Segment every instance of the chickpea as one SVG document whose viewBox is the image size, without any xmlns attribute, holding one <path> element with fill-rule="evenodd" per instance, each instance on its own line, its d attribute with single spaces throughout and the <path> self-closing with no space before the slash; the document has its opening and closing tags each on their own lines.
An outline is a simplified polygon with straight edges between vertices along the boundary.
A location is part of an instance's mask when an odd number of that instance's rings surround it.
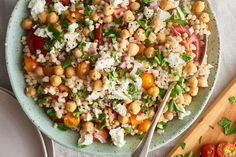
<svg viewBox="0 0 236 157">
<path fill-rule="evenodd" d="M 54 68 L 54 73 L 55 75 L 59 75 L 59 76 L 64 74 L 64 68 L 60 65 L 56 66 Z"/>
<path fill-rule="evenodd" d="M 126 49 L 128 44 L 130 43 L 126 40 L 124 39 L 122 39 L 119 44 L 119 48 L 122 49 Z"/>
<path fill-rule="evenodd" d="M 209 79 L 205 76 L 206 77 L 200 77 L 196 80 L 198 80 L 198 87 L 208 87 L 208 83 L 207 79 Z"/>
<path fill-rule="evenodd" d="M 154 30 L 160 26 L 162 21 L 161 20 L 159 16 L 157 16 L 153 17 L 153 19 L 151 21 L 151 25 L 150 23 L 151 26 Z"/>
<path fill-rule="evenodd" d="M 141 44 L 137 45 L 139 46 L 139 50 L 138 54 L 144 54 L 146 48 L 145 45 Z"/>
<path fill-rule="evenodd" d="M 170 0 L 162 0 L 160 3 L 160 7 L 162 10 L 166 10 L 167 11 L 171 9 L 172 9 L 172 2 L 171 4 Z"/>
<path fill-rule="evenodd" d="M 111 16 L 104 16 L 103 21 L 105 23 L 111 23 L 113 21 L 113 17 Z"/>
<path fill-rule="evenodd" d="M 36 89 L 34 87 L 30 86 L 26 88 L 26 95 L 30 97 L 37 95 L 36 94 Z"/>
<path fill-rule="evenodd" d="M 152 32 L 151 32 L 149 36 L 148 37 L 148 38 L 150 42 L 150 44 L 154 43 L 155 42 L 157 38 L 155 34 Z"/>
<path fill-rule="evenodd" d="M 100 79 L 101 77 L 101 75 L 97 70 L 93 69 L 95 70 L 91 70 L 89 73 L 90 78 L 95 81 Z"/>
<path fill-rule="evenodd" d="M 114 7 L 110 5 L 108 5 L 106 4 L 103 10 L 104 15 L 107 16 L 111 16 L 114 12 Z"/>
<path fill-rule="evenodd" d="M 183 94 L 184 100 L 183 106 L 184 105 L 188 106 L 191 102 L 192 101 L 192 97 L 188 94 Z"/>
<path fill-rule="evenodd" d="M 210 20 L 209 14 L 204 12 L 199 16 L 200 21 L 205 22 L 203 23 L 208 23 Z"/>
<path fill-rule="evenodd" d="M 60 32 L 62 32 L 63 31 L 61 26 L 60 23 L 56 22 L 58 23 L 53 24 L 54 28 L 58 30 Z"/>
<path fill-rule="evenodd" d="M 127 29 L 123 29 L 120 33 L 120 37 L 123 39 L 126 39 L 130 37 L 130 33 Z"/>
<path fill-rule="evenodd" d="M 67 105 L 65 106 L 67 111 L 70 112 L 74 112 L 76 110 L 77 106 L 76 102 L 74 101 L 69 101 L 65 104 Z"/>
<path fill-rule="evenodd" d="M 62 81 L 61 77 L 56 75 L 52 75 L 50 78 L 50 82 L 52 86 L 56 87 L 60 85 L 62 82 Z"/>
<path fill-rule="evenodd" d="M 26 30 L 30 30 L 33 26 L 33 22 L 32 19 L 28 18 L 25 18 L 22 22 L 21 24 L 22 28 Z"/>
<path fill-rule="evenodd" d="M 155 98 L 158 97 L 159 93 L 159 88 L 155 86 L 152 87 L 147 90 L 149 91 L 147 91 L 149 95 Z"/>
<path fill-rule="evenodd" d="M 164 43 L 166 40 L 166 34 L 165 36 L 164 31 L 163 33 L 162 31 L 158 33 L 157 38 L 160 43 Z"/>
<path fill-rule="evenodd" d="M 190 78 L 190 80 L 189 78 L 187 82 L 190 87 L 197 87 L 198 85 L 198 81 L 196 77 L 194 76 Z"/>
<path fill-rule="evenodd" d="M 155 110 L 153 106 L 152 109 L 151 107 L 148 113 L 149 118 L 152 118 L 155 114 Z"/>
<path fill-rule="evenodd" d="M 142 121 L 144 122 L 140 124 L 139 123 L 138 130 L 144 133 L 146 133 L 149 129 L 151 125 L 151 120 L 146 119 L 147 120 Z"/>
<path fill-rule="evenodd" d="M 99 17 L 96 11 L 93 11 L 91 14 L 91 19 L 94 21 L 98 21 L 99 19 Z"/>
<path fill-rule="evenodd" d="M 122 124 L 127 124 L 129 121 L 129 117 L 127 116 L 123 116 L 119 115 L 118 117 L 118 121 Z"/>
<path fill-rule="evenodd" d="M 37 66 L 39 67 L 36 67 L 35 71 L 34 71 L 37 76 L 44 76 L 44 72 L 42 67 L 41 66 Z"/>
<path fill-rule="evenodd" d="M 132 101 L 132 100 L 128 98 L 124 100 L 124 104 L 126 104 L 126 105 L 131 103 Z"/>
<path fill-rule="evenodd" d="M 87 121 L 89 122 L 84 122 L 82 125 L 82 129 L 84 132 L 93 133 L 95 129 L 94 130 L 94 126 L 93 122 Z"/>
<path fill-rule="evenodd" d="M 65 76 L 68 78 L 72 78 L 70 77 L 75 76 L 75 72 L 76 73 L 74 68 L 72 67 L 67 67 L 65 70 Z"/>
<path fill-rule="evenodd" d="M 47 14 L 48 16 L 47 12 L 44 11 L 42 12 L 37 15 L 39 20 L 40 25 L 41 24 L 45 24 L 47 20 Z"/>
<path fill-rule="evenodd" d="M 88 37 L 88 36 L 90 32 L 89 28 L 85 27 L 84 27 L 82 31 L 82 32 L 84 36 Z"/>
<path fill-rule="evenodd" d="M 130 9 L 133 11 L 135 11 L 139 10 L 140 6 L 140 3 L 136 2 L 132 2 L 130 5 Z"/>
<path fill-rule="evenodd" d="M 59 19 L 59 16 L 55 13 L 57 12 L 50 12 L 47 16 L 47 23 L 52 24 L 57 23 Z"/>
<path fill-rule="evenodd" d="M 92 85 L 94 91 L 101 91 L 103 86 L 103 84 L 102 80 L 97 80 L 93 82 Z"/>
<path fill-rule="evenodd" d="M 79 63 L 79 64 L 76 68 L 76 73 L 79 78 L 84 79 L 85 79 L 88 74 L 90 69 L 90 65 L 85 62 L 83 62 Z"/>
<path fill-rule="evenodd" d="M 134 37 L 135 39 L 139 41 L 145 41 L 146 39 L 146 34 L 144 30 L 140 28 L 135 32 Z"/>
<path fill-rule="evenodd" d="M 77 57 L 77 59 L 82 57 L 83 53 L 82 52 L 79 48 L 75 48 L 73 51 L 73 55 L 74 55 L 76 59 Z"/>
<path fill-rule="evenodd" d="M 129 56 L 134 56 L 138 54 L 139 50 L 139 46 L 137 44 L 131 43 L 128 45 L 128 52 Z"/>
<path fill-rule="evenodd" d="M 205 2 L 201 1 L 196 1 L 193 5 L 193 11 L 196 13 L 201 13 L 205 8 Z"/>
<path fill-rule="evenodd" d="M 198 94 L 199 88 L 196 86 L 192 87 L 190 87 L 189 95 L 190 94 L 192 96 L 196 96 Z"/>
<path fill-rule="evenodd" d="M 132 11 L 128 10 L 124 12 L 123 18 L 126 23 L 127 23 L 131 22 L 135 20 L 135 16 L 133 15 Z"/>
<path fill-rule="evenodd" d="M 174 116 L 172 112 L 168 112 L 164 113 L 164 115 L 165 119 L 170 120 L 168 121 L 173 120 Z"/>
<path fill-rule="evenodd" d="M 95 5 L 96 5 L 100 4 L 101 0 L 92 0 L 92 4 Z"/>
<path fill-rule="evenodd" d="M 176 103 L 179 104 L 183 104 L 184 102 L 184 96 L 182 94 L 176 99 Z"/>
<path fill-rule="evenodd" d="M 188 63 L 187 64 L 184 68 L 183 73 L 186 77 L 187 76 L 192 75 L 196 73 L 197 71 L 197 67 L 194 63 L 190 62 Z"/>
<path fill-rule="evenodd" d="M 78 117 L 73 115 L 73 113 L 69 113 L 71 112 L 67 113 L 64 117 L 64 121 L 65 125 L 72 129 L 76 128 L 80 123 L 80 119 L 79 115 Z"/>
<path fill-rule="evenodd" d="M 153 58 L 155 55 L 155 49 L 153 47 L 149 47 L 145 49 L 144 54 L 147 58 Z"/>
<path fill-rule="evenodd" d="M 140 103 L 137 101 L 135 101 L 131 103 L 128 107 L 128 111 L 134 115 L 136 115 L 140 112 L 141 108 Z"/>
<path fill-rule="evenodd" d="M 154 84 L 154 76 L 152 74 L 148 73 L 142 73 L 141 75 L 142 83 L 142 87 L 147 90 L 153 86 Z"/>
</svg>

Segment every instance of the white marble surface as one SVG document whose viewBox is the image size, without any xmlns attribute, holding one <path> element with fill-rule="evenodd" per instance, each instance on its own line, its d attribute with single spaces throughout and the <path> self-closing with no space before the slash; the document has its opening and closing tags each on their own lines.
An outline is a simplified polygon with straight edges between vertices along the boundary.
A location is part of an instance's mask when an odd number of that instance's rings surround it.
<svg viewBox="0 0 236 157">
<path fill-rule="evenodd" d="M 235 8 L 236 4 L 236 0 L 210 0 L 213 10 L 216 16 L 221 36 L 221 59 L 220 70 L 217 82 L 212 95 L 210 101 L 214 99 L 229 82 L 232 79 L 236 76 L 236 28 L 235 30 L 236 22 L 236 10 Z M 7 75 L 4 56 L 4 47 L 5 35 L 8 21 L 11 12 L 17 0 L 0 0 L 1 3 L 0 8 L 0 86 L 5 87 L 3 88 L 11 89 L 10 83 Z M 72 151 L 57 144 L 55 144 L 55 151 L 56 157 L 90 157 L 92 156 L 82 154 Z M 150 157 L 164 157 L 170 150 L 175 144 L 179 138 L 178 138 L 165 146 L 149 154 Z"/>
</svg>

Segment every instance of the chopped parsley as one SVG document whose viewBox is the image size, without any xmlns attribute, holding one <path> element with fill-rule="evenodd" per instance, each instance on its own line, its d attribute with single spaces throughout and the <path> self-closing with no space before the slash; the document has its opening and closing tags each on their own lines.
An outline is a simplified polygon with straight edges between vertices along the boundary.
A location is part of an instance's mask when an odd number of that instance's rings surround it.
<svg viewBox="0 0 236 157">
<path fill-rule="evenodd" d="M 138 69 L 136 72 L 136 75 L 141 75 L 143 73 L 142 70 Z"/>
<path fill-rule="evenodd" d="M 100 113 L 98 117 L 101 121 L 99 129 L 102 130 L 106 125 L 106 119 L 107 115 L 105 113 L 101 113 L 101 115 Z"/>
<path fill-rule="evenodd" d="M 68 30 L 70 24 L 68 20 L 66 18 L 65 13 L 62 13 L 61 17 L 60 24 L 63 30 L 66 31 Z"/>
<path fill-rule="evenodd" d="M 191 57 L 185 53 L 184 52 L 181 56 L 181 57 L 185 62 L 189 62 L 191 59 Z"/>
<path fill-rule="evenodd" d="M 46 110 L 46 114 L 49 116 L 55 116 L 56 114 L 55 110 L 52 108 L 47 108 Z"/>
<path fill-rule="evenodd" d="M 137 100 L 138 98 L 138 90 L 134 84 L 129 84 L 128 90 L 128 94 L 131 95 L 132 99 L 133 100 Z"/>
<path fill-rule="evenodd" d="M 62 65 L 63 68 L 66 68 L 70 66 L 72 61 L 72 59 L 70 55 L 67 55 L 66 57 L 65 55 L 65 59 Z"/>
<path fill-rule="evenodd" d="M 138 135 L 138 139 L 143 140 L 143 139 L 145 136 L 145 134 L 138 134 L 137 137 Z"/>
<path fill-rule="evenodd" d="M 236 98 L 233 96 L 232 96 L 228 98 L 228 100 L 231 104 L 235 104 L 236 100 Z"/>
<path fill-rule="evenodd" d="M 223 118 L 219 121 L 219 125 L 221 125 L 224 129 L 224 134 L 227 135 L 231 135 L 236 133 L 236 130 L 233 126 L 232 121 L 227 118 Z"/>
<path fill-rule="evenodd" d="M 180 145 L 180 147 L 184 150 L 186 146 L 186 143 L 185 142 L 181 142 Z"/>
<path fill-rule="evenodd" d="M 59 123 L 57 124 L 58 126 L 57 127 L 59 130 L 66 131 L 69 129 L 64 123 Z"/>
<path fill-rule="evenodd" d="M 92 7 L 90 5 L 86 5 L 88 6 L 85 6 L 84 10 L 84 14 L 87 16 L 89 16 L 92 11 Z"/>
<path fill-rule="evenodd" d="M 118 75 L 115 70 L 112 70 L 110 73 L 110 75 L 114 78 L 118 78 Z"/>
<path fill-rule="evenodd" d="M 118 31 L 117 30 L 113 28 L 109 28 L 108 31 L 103 33 L 103 36 L 109 39 L 110 40 L 114 39 L 115 37 L 115 40 L 118 36 Z"/>
<path fill-rule="evenodd" d="M 177 24 L 181 26 L 185 26 L 189 24 L 184 20 L 179 19 L 175 19 L 174 16 L 171 16 L 170 18 L 165 21 L 166 22 L 168 22 L 169 24 L 169 22 Z"/>
<path fill-rule="evenodd" d="M 94 41 L 95 40 L 94 33 L 93 32 L 89 32 L 89 37 L 91 41 Z"/>
<path fill-rule="evenodd" d="M 189 157 L 193 157 L 193 152 L 192 151 L 186 156 Z"/>
<path fill-rule="evenodd" d="M 85 90 L 81 89 L 83 90 L 79 90 L 77 93 L 77 99 L 86 98 L 88 96 L 89 92 L 88 91 L 84 89 Z"/>
<path fill-rule="evenodd" d="M 76 109 L 73 113 L 74 116 L 79 117 L 80 116 L 80 112 L 79 108 L 76 108 Z"/>
<path fill-rule="evenodd" d="M 171 97 L 175 99 L 176 98 L 183 92 L 183 88 L 178 84 L 177 83 L 171 92 Z"/>
<path fill-rule="evenodd" d="M 164 66 L 166 65 L 166 62 L 162 53 L 161 52 L 157 52 L 156 57 L 155 55 L 154 60 L 159 64 L 157 65 Z"/>
<path fill-rule="evenodd" d="M 145 19 L 141 19 L 137 20 L 137 22 L 142 28 L 146 29 L 147 27 L 147 20 Z"/>
<path fill-rule="evenodd" d="M 81 144 L 79 144 L 78 147 L 82 149 L 83 148 L 87 147 L 87 145 Z"/>
<path fill-rule="evenodd" d="M 162 98 L 163 99 L 165 95 L 166 91 L 164 88 L 159 88 L 159 94 L 160 98 Z"/>
<path fill-rule="evenodd" d="M 142 2 L 146 4 L 149 4 L 153 1 L 151 0 L 142 0 Z"/>
<path fill-rule="evenodd" d="M 168 123 L 166 122 L 161 121 L 161 122 L 158 123 L 162 125 L 162 129 L 160 130 L 164 130 L 168 127 Z"/>
<path fill-rule="evenodd" d="M 145 104 L 148 108 L 152 106 L 153 106 L 154 102 L 151 96 L 147 95 L 145 99 Z"/>
<path fill-rule="evenodd" d="M 37 102 L 39 105 L 43 105 L 43 104 L 47 103 L 48 100 L 46 100 L 48 99 L 44 97 L 39 99 L 38 98 Z"/>
<path fill-rule="evenodd" d="M 120 18 L 116 18 L 115 20 L 114 18 L 114 23 L 118 25 L 121 25 L 122 23 L 122 19 Z"/>
<path fill-rule="evenodd" d="M 126 127 L 124 128 L 125 132 L 125 133 L 130 134 L 134 131 L 133 130 L 131 127 Z"/>
</svg>

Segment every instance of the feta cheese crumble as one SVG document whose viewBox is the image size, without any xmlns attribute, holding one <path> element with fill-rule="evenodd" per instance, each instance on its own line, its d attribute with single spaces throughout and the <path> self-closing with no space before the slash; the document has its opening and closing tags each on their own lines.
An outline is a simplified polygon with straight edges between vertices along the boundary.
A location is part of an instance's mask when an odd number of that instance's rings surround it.
<svg viewBox="0 0 236 157">
<path fill-rule="evenodd" d="M 31 11 L 30 10 L 31 14 L 31 15 L 35 21 L 38 20 L 38 14 L 44 11 L 44 8 L 46 4 L 46 1 L 44 0 L 31 0 L 28 6 L 29 9 L 30 7 Z"/>
<path fill-rule="evenodd" d="M 126 141 L 124 139 L 124 129 L 120 127 L 119 127 L 115 129 L 111 129 L 109 133 L 112 139 L 114 145 L 119 146 L 117 147 L 121 147 L 125 145 Z"/>
</svg>

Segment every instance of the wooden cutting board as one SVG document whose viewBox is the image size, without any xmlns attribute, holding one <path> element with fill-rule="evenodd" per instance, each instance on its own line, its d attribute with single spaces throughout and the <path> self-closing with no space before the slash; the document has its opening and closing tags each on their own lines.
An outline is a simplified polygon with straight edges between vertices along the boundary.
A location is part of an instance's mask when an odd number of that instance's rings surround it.
<svg viewBox="0 0 236 157">
<path fill-rule="evenodd" d="M 183 138 L 167 156 L 170 157 L 175 157 L 179 154 L 187 155 L 189 152 L 193 151 L 194 157 L 198 157 L 202 145 L 205 144 L 210 143 L 217 144 L 221 142 L 227 141 L 228 142 L 235 142 L 236 140 L 236 134 L 230 135 L 231 136 L 226 136 L 223 131 L 225 131 L 223 129 L 218 123 L 221 119 L 225 117 L 231 120 L 233 121 L 231 122 L 236 122 L 236 104 L 231 104 L 228 99 L 228 98 L 232 96 L 236 96 L 236 79 L 234 79 L 228 86 L 216 99 L 213 104 L 210 105 L 210 106 L 199 119 L 186 134 Z M 183 143 L 183 141 L 186 145 L 184 150 L 180 147 L 180 143 Z"/>
</svg>

